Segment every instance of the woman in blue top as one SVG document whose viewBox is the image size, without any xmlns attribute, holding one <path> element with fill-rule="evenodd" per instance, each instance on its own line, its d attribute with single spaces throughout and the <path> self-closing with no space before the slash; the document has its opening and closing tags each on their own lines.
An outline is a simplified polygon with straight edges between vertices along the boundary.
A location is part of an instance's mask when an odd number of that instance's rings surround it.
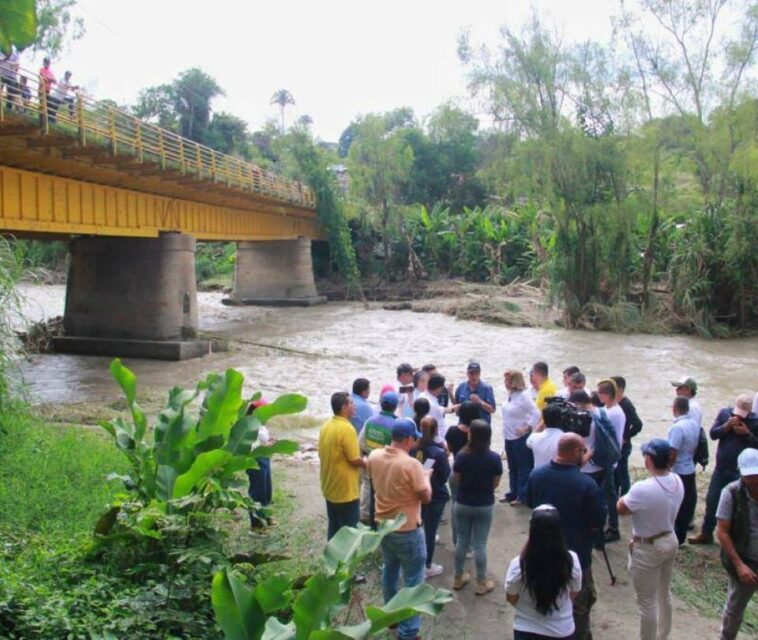
<svg viewBox="0 0 758 640">
<path fill-rule="evenodd" d="M 424 464 L 428 460 L 433 460 L 434 464 L 431 478 L 432 496 L 430 503 L 422 506 L 422 519 L 426 541 L 426 567 L 425 574 L 427 578 L 438 576 L 443 573 L 443 566 L 433 563 L 437 532 L 444 508 L 450 497 L 447 484 L 450 473 L 450 468 L 446 451 L 442 445 L 437 442 L 438 427 L 437 420 L 433 417 L 427 415 L 420 420 L 420 427 L 422 436 L 410 454 Z"/>
<path fill-rule="evenodd" d="M 502 460 L 498 454 L 490 450 L 492 429 L 484 420 L 477 419 L 472 421 L 469 427 L 468 443 L 455 458 L 453 469 L 454 479 L 457 488 L 456 499 L 453 516 L 456 522 L 457 538 L 455 557 L 455 576 L 453 586 L 457 590 L 463 588 L 470 580 L 470 575 L 464 572 L 464 566 L 466 553 L 471 545 L 474 550 L 477 578 L 476 595 L 483 595 L 491 591 L 495 586 L 493 581 L 487 579 L 487 560 L 486 545 L 492 521 L 495 490 L 499 483 L 503 472 Z"/>
</svg>

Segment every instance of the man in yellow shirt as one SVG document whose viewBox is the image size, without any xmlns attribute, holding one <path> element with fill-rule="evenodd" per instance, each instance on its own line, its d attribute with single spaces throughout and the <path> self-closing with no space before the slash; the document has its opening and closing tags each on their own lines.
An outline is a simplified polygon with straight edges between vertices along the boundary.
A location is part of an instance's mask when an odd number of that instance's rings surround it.
<svg viewBox="0 0 758 640">
<path fill-rule="evenodd" d="M 331 402 L 333 417 L 322 426 L 319 437 L 318 451 L 320 462 L 320 476 L 322 492 L 326 501 L 328 524 L 328 539 L 331 539 L 342 526 L 356 527 L 359 520 L 359 493 L 360 479 L 359 470 L 367 465 L 361 456 L 356 432 L 350 421 L 356 408 L 349 394 L 345 392 L 337 392 L 332 395 Z"/>
<path fill-rule="evenodd" d="M 533 365 L 530 375 L 530 379 L 533 387 L 537 393 L 535 400 L 535 404 L 540 411 L 546 407 L 546 399 L 557 395 L 557 388 L 554 382 L 548 376 L 548 365 L 544 362 L 538 362 Z"/>
</svg>

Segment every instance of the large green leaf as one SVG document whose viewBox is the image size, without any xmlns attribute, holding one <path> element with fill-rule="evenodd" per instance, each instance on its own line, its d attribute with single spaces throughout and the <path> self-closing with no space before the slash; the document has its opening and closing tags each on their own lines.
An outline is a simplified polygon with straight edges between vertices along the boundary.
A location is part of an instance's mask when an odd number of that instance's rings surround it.
<svg viewBox="0 0 758 640">
<path fill-rule="evenodd" d="M 256 409 L 253 415 L 259 420 L 261 424 L 265 424 L 270 418 L 279 415 L 284 415 L 302 412 L 307 407 L 307 398 L 299 394 L 286 394 L 279 397 L 272 403 L 261 406 Z"/>
<path fill-rule="evenodd" d="M 244 378 L 241 373 L 233 369 L 228 369 L 223 377 L 219 377 L 210 383 L 210 389 L 203 404 L 203 413 L 197 429 L 197 440 L 201 441 L 218 434 L 227 439 L 231 427 L 237 420 L 242 399 L 241 392 Z"/>
<path fill-rule="evenodd" d="M 186 496 L 195 488 L 199 481 L 207 477 L 213 472 L 223 468 L 226 463 L 232 458 L 231 454 L 226 451 L 217 449 L 199 455 L 186 473 L 180 475 L 176 480 L 174 484 L 173 498 L 178 499 Z"/>
<path fill-rule="evenodd" d="M 156 478 L 156 494 L 158 499 L 164 501 L 170 500 L 173 496 L 174 485 L 178 475 L 177 471 L 174 467 L 167 465 L 159 465 L 157 469 Z"/>
<path fill-rule="evenodd" d="M 313 631 L 324 628 L 328 625 L 332 608 L 341 601 L 341 585 L 338 577 L 317 573 L 307 580 L 303 589 L 293 605 L 293 618 L 297 631 L 297 640 L 308 640 Z"/>
<path fill-rule="evenodd" d="M 270 445 L 262 445 L 252 450 L 253 457 L 270 457 L 277 454 L 286 455 L 290 455 L 296 453 L 300 447 L 297 442 L 288 440 L 279 440 Z"/>
<path fill-rule="evenodd" d="M 291 622 L 286 625 L 282 623 L 275 617 L 271 617 L 267 620 L 262 640 L 293 640 L 296 638 L 295 625 Z"/>
<path fill-rule="evenodd" d="M 265 616 L 258 603 L 251 588 L 233 571 L 227 569 L 215 574 L 212 582 L 211 599 L 217 622 L 224 633 L 226 640 L 258 640 L 262 636 L 266 620 Z"/>
<path fill-rule="evenodd" d="M 243 416 L 237 420 L 231 429 L 228 442 L 225 448 L 235 455 L 246 455 L 250 453 L 253 444 L 256 440 L 260 423 L 256 417 L 252 416 Z"/>
<path fill-rule="evenodd" d="M 314 631 L 310 636 L 309 640 L 363 640 L 369 637 L 371 630 L 371 621 L 366 621 L 360 624 L 351 626 L 342 626 L 334 628 Z"/>
<path fill-rule="evenodd" d="M 266 615 L 283 609 L 289 605 L 291 597 L 290 587 L 291 581 L 287 576 L 279 574 L 271 577 L 256 585 L 254 592 L 255 597 L 260 607 Z"/>
<path fill-rule="evenodd" d="M 10 53 L 13 44 L 19 49 L 23 49 L 34 43 L 37 33 L 37 16 L 35 0 L 0 0 L 0 50 L 6 53 Z"/>
<path fill-rule="evenodd" d="M 134 425 L 134 429 L 132 436 L 136 442 L 141 442 L 147 430 L 147 422 L 146 417 L 136 401 L 136 377 L 134 373 L 122 364 L 121 360 L 117 358 L 112 361 L 110 367 L 110 372 L 126 396 Z"/>
<path fill-rule="evenodd" d="M 437 615 L 445 604 L 453 599 L 450 591 L 442 589 L 436 589 L 428 584 L 421 584 L 414 587 L 402 589 L 387 603 L 382 607 L 368 607 L 366 614 L 371 623 L 371 634 L 375 634 L 414 615 L 421 614 Z"/>
<path fill-rule="evenodd" d="M 405 514 L 400 514 L 397 518 L 383 522 L 376 532 L 366 528 L 360 528 L 342 527 L 329 541 L 324 552 L 324 562 L 327 569 L 332 574 L 342 567 L 346 568 L 348 572 L 353 571 L 357 565 L 376 550 L 385 536 L 400 528 L 406 520 Z"/>
</svg>

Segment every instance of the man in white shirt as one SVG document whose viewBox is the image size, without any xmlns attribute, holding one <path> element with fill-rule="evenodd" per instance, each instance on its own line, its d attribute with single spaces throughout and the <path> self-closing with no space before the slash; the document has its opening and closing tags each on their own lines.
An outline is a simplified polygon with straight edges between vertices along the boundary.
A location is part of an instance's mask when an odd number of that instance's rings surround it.
<svg viewBox="0 0 758 640">
<path fill-rule="evenodd" d="M 669 471 L 671 448 L 668 442 L 660 438 L 655 438 L 642 446 L 645 466 L 651 477 L 634 483 L 629 492 L 618 500 L 617 508 L 619 515 L 632 515 L 633 538 L 630 547 L 630 573 L 636 593 L 640 616 L 640 639 L 648 640 L 668 638 L 671 627 L 672 607 L 670 589 L 672 570 L 678 547 L 674 529 L 675 520 L 684 496 L 684 489 L 679 476 Z"/>
<path fill-rule="evenodd" d="M 685 377 L 680 380 L 671 382 L 671 384 L 675 389 L 676 395 L 687 398 L 689 402 L 689 416 L 694 420 L 698 427 L 702 427 L 702 409 L 698 400 L 694 399 L 697 393 L 697 384 L 693 377 Z"/>
<path fill-rule="evenodd" d="M 408 363 L 401 363 L 396 370 L 398 388 L 399 402 L 397 408 L 397 417 L 413 418 L 414 388 L 413 381 L 414 371 L 412 366 Z"/>
<path fill-rule="evenodd" d="M 561 411 L 560 407 L 554 404 L 549 404 L 542 410 L 542 421 L 545 426 L 544 430 L 537 432 L 533 432 L 527 439 L 526 446 L 532 450 L 534 458 L 534 468 L 548 464 L 557 455 L 558 449 L 558 442 L 564 433 L 561 422 Z"/>
<path fill-rule="evenodd" d="M 603 404 L 607 417 L 614 427 L 617 442 L 620 450 L 622 445 L 626 419 L 623 409 L 617 404 L 618 388 L 613 380 L 608 379 L 600 382 L 597 388 L 598 396 Z M 613 473 L 606 473 L 603 483 L 604 492 L 608 511 L 608 529 L 605 536 L 605 541 L 610 543 L 620 540 L 620 535 L 618 525 L 618 515 L 616 509 L 616 504 L 618 496 Z"/>
<path fill-rule="evenodd" d="M 572 392 L 571 379 L 573 375 L 580 372 L 579 368 L 575 366 L 570 366 L 563 370 L 562 375 L 563 375 L 562 379 L 564 387 L 558 391 L 557 395 L 562 398 L 568 400 Z"/>
<path fill-rule="evenodd" d="M 445 437 L 448 427 L 446 420 L 446 414 L 456 412 L 458 405 L 447 407 L 440 406 L 439 400 L 440 396 L 445 390 L 445 378 L 440 374 L 434 373 L 429 376 L 427 386 L 427 390 L 421 395 L 428 400 L 430 407 L 429 415 L 436 419 L 438 428 L 438 437 L 440 442 L 444 442 Z"/>
<path fill-rule="evenodd" d="M 682 481 L 684 489 L 684 498 L 675 522 L 675 531 L 679 545 L 683 545 L 686 540 L 688 527 L 694 515 L 697 501 L 696 471 L 694 457 L 699 441 L 700 428 L 689 414 L 689 400 L 682 396 L 677 396 L 674 401 L 672 411 L 675 419 L 668 431 L 667 438 L 672 450 L 671 459 L 672 471 L 678 475 Z"/>
</svg>

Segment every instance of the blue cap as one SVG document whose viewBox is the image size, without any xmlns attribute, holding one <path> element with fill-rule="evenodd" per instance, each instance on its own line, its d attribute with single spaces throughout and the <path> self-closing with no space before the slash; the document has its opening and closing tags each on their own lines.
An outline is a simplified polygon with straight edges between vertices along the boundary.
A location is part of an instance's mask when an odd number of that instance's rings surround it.
<svg viewBox="0 0 758 640">
<path fill-rule="evenodd" d="M 670 457 L 672 449 L 671 446 L 667 440 L 660 438 L 654 438 L 648 442 L 643 444 L 641 448 L 643 455 L 649 455 L 656 458 Z"/>
<path fill-rule="evenodd" d="M 421 437 L 421 433 L 418 432 L 415 422 L 411 419 L 405 418 L 401 418 L 394 421 L 391 432 L 392 440 L 399 441 L 411 437 L 417 439 Z"/>
<path fill-rule="evenodd" d="M 390 391 L 385 393 L 381 396 L 380 403 L 382 406 L 386 405 L 395 408 L 399 405 L 399 397 L 397 393 L 393 391 Z"/>
</svg>

